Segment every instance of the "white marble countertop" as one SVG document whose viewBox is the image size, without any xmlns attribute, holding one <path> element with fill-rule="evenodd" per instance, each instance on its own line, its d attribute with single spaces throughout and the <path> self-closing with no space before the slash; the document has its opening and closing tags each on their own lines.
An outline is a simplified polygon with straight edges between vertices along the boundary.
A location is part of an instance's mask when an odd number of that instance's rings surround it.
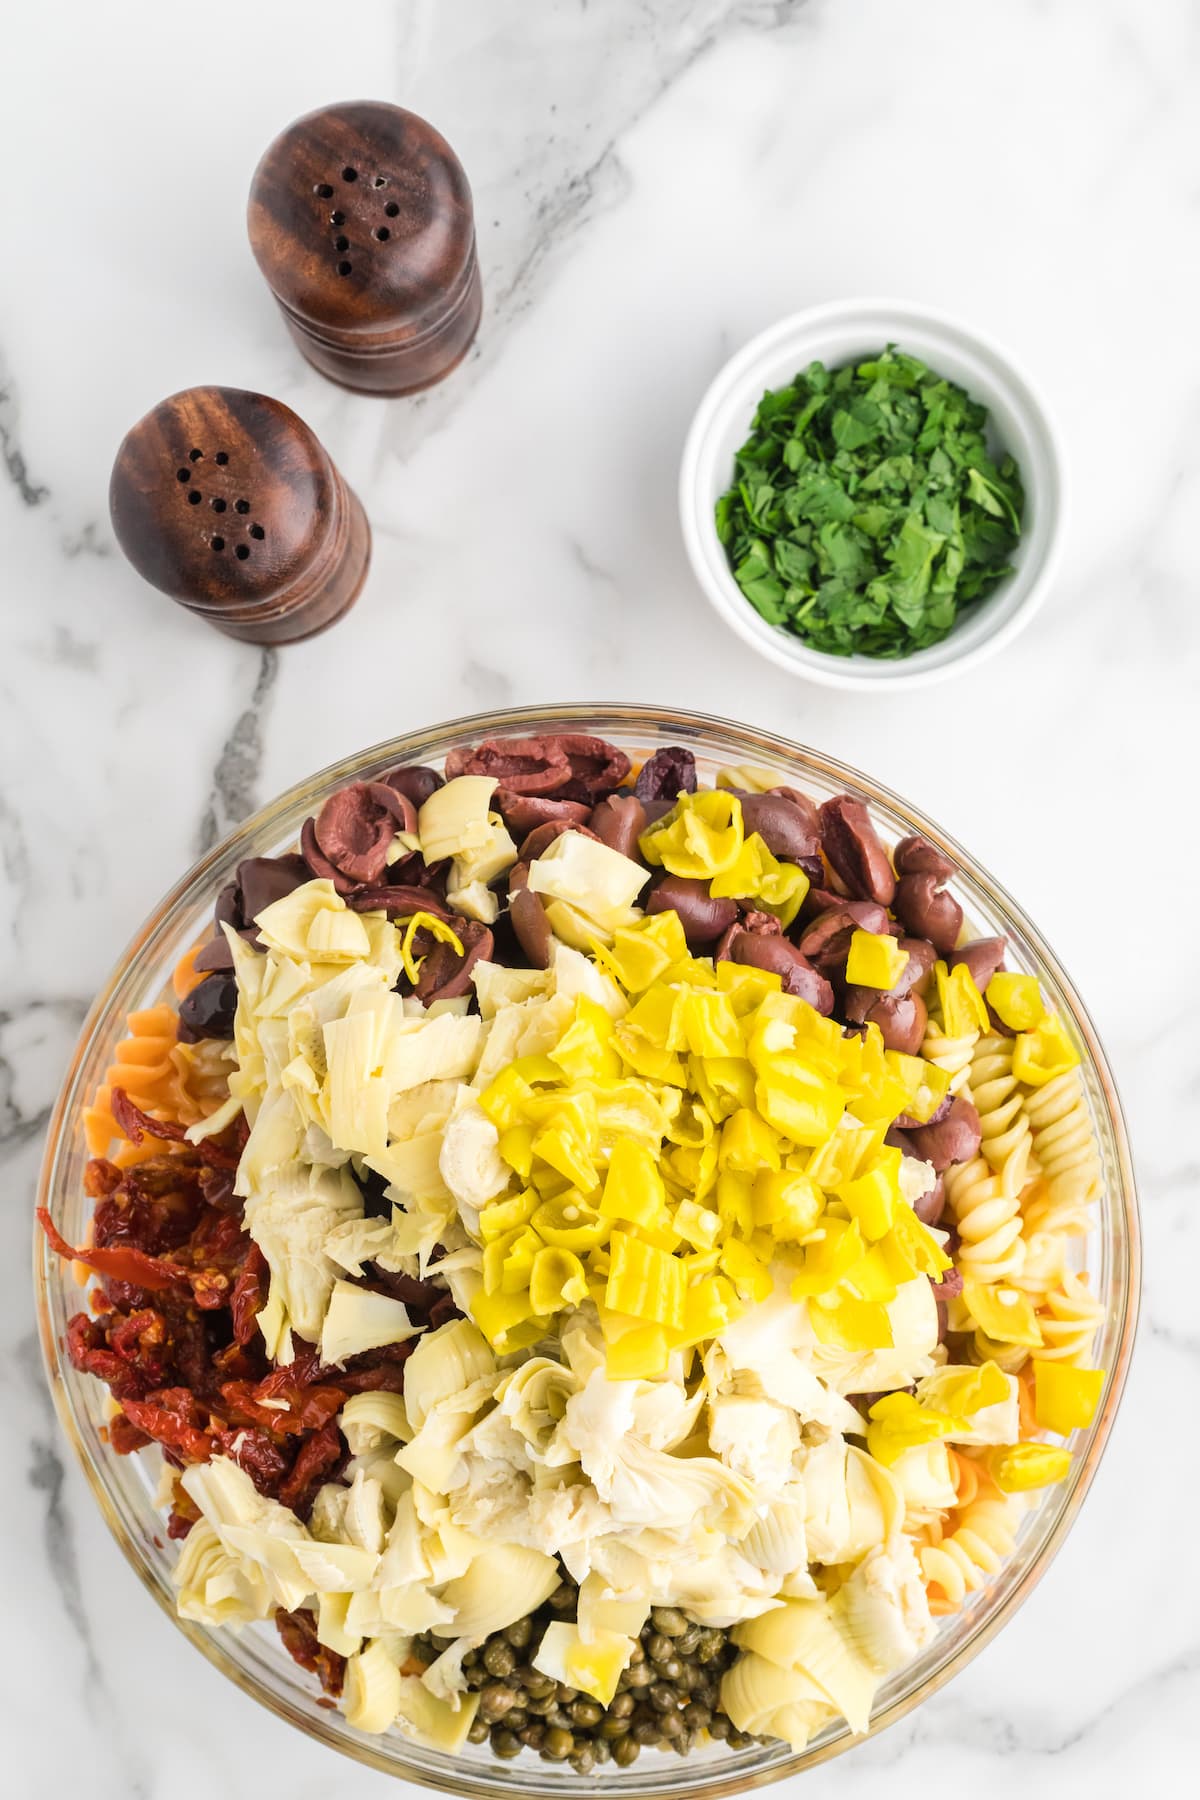
<svg viewBox="0 0 1200 1800">
<path fill-rule="evenodd" d="M 1131 1384 L 1107 1459 L 1070 1541 L 1019 1617 L 951 1688 L 888 1734 L 807 1779 L 804 1794 L 1112 1795 L 1160 1787 L 1200 1746 L 1196 1265 L 1200 845 L 1194 806 L 1200 649 L 1197 564 L 1200 218 L 1200 16 L 1188 0 L 654 0 L 357 0 L 352 9 L 287 0 L 190 8 L 115 0 L 102 7 L 24 7 L 7 22 L 0 146 L 5 195 L 0 303 L 1 902 L 0 1121 L 6 1155 L 0 1367 L 9 1449 L 2 1501 L 6 1625 L 0 1633 L 0 1730 L 17 1800 L 85 1792 L 95 1800 L 378 1798 L 385 1778 L 339 1762 L 251 1705 L 187 1648 L 136 1584 L 93 1507 L 52 1420 L 35 1349 L 28 1280 L 30 1197 L 46 1114 L 86 1003 L 138 922 L 194 855 L 258 802 L 322 763 L 401 729 L 496 704 L 554 699 L 662 701 L 761 722 L 876 772 L 966 840 L 1039 921 L 1091 1005 L 1123 1086 L 1141 1178 L 1147 1249 L 1144 1321 Z M 796 683 L 756 658 L 712 616 L 692 583 L 679 541 L 673 488 L 683 434 L 699 393 L 729 350 L 778 315 L 853 291 L 942 305 L 1010 344 L 1044 387 L 1062 424 L 1074 501 L 1057 591 L 1024 639 L 978 673 L 919 697 L 862 702 Z M 289 118 L 328 100 L 367 95 L 402 101 L 435 120 L 462 154 L 476 194 L 487 311 L 475 353 L 446 386 L 415 403 L 354 399 L 320 380 L 291 349 L 244 240 L 244 194 L 260 149 Z M 110 459 L 125 428 L 165 393 L 210 380 L 279 395 L 314 425 L 365 502 L 376 532 L 373 569 L 359 606 L 332 634 L 275 655 L 232 644 L 143 586 L 116 553 L 105 514 Z"/>
</svg>

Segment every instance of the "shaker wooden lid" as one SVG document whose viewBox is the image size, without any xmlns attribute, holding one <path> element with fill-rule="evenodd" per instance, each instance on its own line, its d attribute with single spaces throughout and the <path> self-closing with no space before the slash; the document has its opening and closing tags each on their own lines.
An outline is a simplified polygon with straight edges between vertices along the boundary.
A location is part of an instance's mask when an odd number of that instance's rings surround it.
<svg viewBox="0 0 1200 1800">
<path fill-rule="evenodd" d="M 120 448 L 109 488 L 113 526 L 125 555 L 147 581 L 185 603 L 206 596 L 216 604 L 261 599 L 289 586 L 310 561 L 332 503 L 335 475 L 329 457 L 307 425 L 285 405 L 267 396 L 233 388 L 201 387 L 183 391 L 161 402 L 129 431 Z"/>
<path fill-rule="evenodd" d="M 299 118 L 278 136 L 263 155 L 253 180 L 248 209 L 249 233 L 254 256 L 280 304 L 303 321 L 341 332 L 387 333 L 442 314 L 451 295 L 469 277 L 474 261 L 474 227 L 470 190 L 461 165 L 445 139 L 421 117 L 385 102 L 355 101 L 332 106 Z"/>
</svg>

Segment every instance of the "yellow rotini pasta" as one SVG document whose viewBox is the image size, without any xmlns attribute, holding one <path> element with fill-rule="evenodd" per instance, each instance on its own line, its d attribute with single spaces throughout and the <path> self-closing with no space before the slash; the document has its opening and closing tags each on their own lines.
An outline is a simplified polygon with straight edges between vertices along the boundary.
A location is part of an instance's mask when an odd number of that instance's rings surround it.
<svg viewBox="0 0 1200 1800">
<path fill-rule="evenodd" d="M 979 1038 L 972 1052 L 968 1082 L 971 1098 L 979 1115 L 982 1137 L 982 1154 L 998 1178 L 1005 1196 L 1011 1198 L 1020 1195 L 1031 1171 L 1032 1131 L 1019 1083 L 1013 1073 L 1013 1039 L 991 1032 Z"/>
<path fill-rule="evenodd" d="M 1059 1285 L 1066 1271 L 1067 1240 L 1062 1233 L 1054 1230 L 1029 1229 L 1027 1224 L 1023 1229 L 1026 1251 L 1021 1269 L 1013 1279 L 1015 1285 L 1031 1296 L 1043 1296 Z"/>
<path fill-rule="evenodd" d="M 1071 1069 L 1041 1087 L 1025 1091 L 1023 1109 L 1032 1131 L 1033 1152 L 1041 1173 L 1041 1188 L 1027 1214 L 1039 1226 L 1069 1232 L 1085 1232 L 1089 1224 L 1089 1207 L 1099 1198 L 1102 1182 L 1100 1158 L 1079 1068 Z"/>
<path fill-rule="evenodd" d="M 1075 1273 L 1068 1271 L 1057 1289 L 1048 1293 L 1038 1311 L 1038 1321 L 1044 1344 L 1036 1351 L 1039 1360 L 1067 1362 L 1079 1366 L 1089 1365 L 1096 1333 L 1104 1317 L 1104 1307 L 1091 1291 L 1086 1272 Z"/>
<path fill-rule="evenodd" d="M 111 1111 L 112 1089 L 120 1087 L 140 1109 L 157 1118 L 185 1122 L 200 1116 L 188 1102 L 173 1054 L 177 1041 L 177 1015 L 171 1004 L 163 1003 L 131 1013 L 127 1018 L 128 1036 L 117 1045 L 114 1058 L 83 1117 L 85 1137 L 90 1154 L 110 1157 L 119 1167 L 128 1167 L 164 1151 L 163 1143 L 146 1137 L 140 1146 L 126 1140 Z"/>
<path fill-rule="evenodd" d="M 966 1163 L 954 1166 L 945 1173 L 946 1194 L 960 1237 L 959 1265 L 965 1278 L 987 1283 L 1012 1279 L 1021 1272 L 1026 1253 L 1019 1200 L 1002 1192 L 1000 1181 L 981 1155 Z"/>
<path fill-rule="evenodd" d="M 1018 1514 L 1014 1503 L 993 1493 L 963 1508 L 957 1528 L 939 1543 L 924 1545 L 917 1554 L 926 1583 L 931 1612 L 938 1614 L 957 1610 L 969 1594 L 987 1585 L 1014 1547 Z"/>
</svg>

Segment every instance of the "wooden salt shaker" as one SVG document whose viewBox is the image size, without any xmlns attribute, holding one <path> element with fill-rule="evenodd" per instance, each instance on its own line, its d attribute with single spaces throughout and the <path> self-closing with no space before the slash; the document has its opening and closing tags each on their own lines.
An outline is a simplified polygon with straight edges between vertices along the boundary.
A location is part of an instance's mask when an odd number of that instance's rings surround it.
<svg viewBox="0 0 1200 1800">
<path fill-rule="evenodd" d="M 128 432 L 115 459 L 110 485 L 110 512 L 116 536 L 127 558 L 146 580 L 232 637 L 261 644 L 279 644 L 307 637 L 329 626 L 349 608 L 363 585 L 370 557 L 370 530 L 362 507 L 307 424 L 278 400 L 234 388 L 202 387 L 182 391 L 161 402 Z"/>
<path fill-rule="evenodd" d="M 482 302 L 470 189 L 461 165 L 442 135 L 417 115 L 385 102 L 349 102 L 313 112 L 295 121 L 268 147 L 254 175 L 247 220 L 252 250 L 302 353 L 323 374 L 356 391 L 393 396 L 418 391 L 443 379 L 465 355 L 478 329 Z"/>
</svg>

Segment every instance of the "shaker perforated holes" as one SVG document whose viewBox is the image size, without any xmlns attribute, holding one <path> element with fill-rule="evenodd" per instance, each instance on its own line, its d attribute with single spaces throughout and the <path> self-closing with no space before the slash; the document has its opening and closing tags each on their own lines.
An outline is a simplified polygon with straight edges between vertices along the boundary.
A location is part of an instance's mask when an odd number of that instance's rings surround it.
<svg viewBox="0 0 1200 1800">
<path fill-rule="evenodd" d="M 240 514 L 244 514 L 248 513 L 250 509 L 249 502 L 243 498 L 238 498 L 235 502 L 235 511 Z"/>
<path fill-rule="evenodd" d="M 390 229 L 386 226 L 381 226 L 376 228 L 373 234 L 376 239 L 380 242 L 387 242 L 390 238 Z"/>
<path fill-rule="evenodd" d="M 200 503 L 201 499 L 201 493 L 197 490 L 193 489 L 188 494 L 187 498 L 189 504 L 196 505 Z"/>
<path fill-rule="evenodd" d="M 342 171 L 342 180 L 348 183 L 351 183 L 357 180 L 358 174 L 357 169 L 352 166 L 345 166 Z"/>
<path fill-rule="evenodd" d="M 344 235 L 340 235 L 334 239 L 334 246 L 337 251 L 344 252 L 349 249 L 349 239 Z"/>
<path fill-rule="evenodd" d="M 223 551 L 225 547 L 225 539 L 221 536 L 214 536 L 211 541 L 212 550 L 219 553 Z"/>
<path fill-rule="evenodd" d="M 348 276 L 352 271 L 353 265 L 348 261 L 343 259 L 337 263 L 337 272 L 339 276 Z"/>
<path fill-rule="evenodd" d="M 315 185 L 313 191 L 319 197 L 326 199 L 332 197 L 334 190 L 330 184 L 322 182 Z"/>
<path fill-rule="evenodd" d="M 210 504 L 213 511 L 217 513 L 223 513 L 226 509 L 227 502 L 222 497 L 216 497 L 211 500 Z"/>
<path fill-rule="evenodd" d="M 260 541 L 265 538 L 265 532 L 263 527 L 259 523 L 254 523 L 249 528 L 249 535 L 256 540 Z"/>
<path fill-rule="evenodd" d="M 227 453 L 223 451 L 218 451 L 215 456 L 215 462 L 221 466 L 227 465 L 229 461 L 229 457 Z"/>
<path fill-rule="evenodd" d="M 236 558 L 241 561 L 248 559 L 250 552 L 249 547 L 244 543 L 236 546 L 235 551 Z"/>
<path fill-rule="evenodd" d="M 387 217 L 392 218 L 398 217 L 401 209 L 398 203 L 391 201 L 386 204 L 384 210 Z"/>
<path fill-rule="evenodd" d="M 182 467 L 177 470 L 176 478 L 178 482 L 183 483 L 189 482 L 191 478 L 191 473 L 189 469 Z"/>
</svg>

